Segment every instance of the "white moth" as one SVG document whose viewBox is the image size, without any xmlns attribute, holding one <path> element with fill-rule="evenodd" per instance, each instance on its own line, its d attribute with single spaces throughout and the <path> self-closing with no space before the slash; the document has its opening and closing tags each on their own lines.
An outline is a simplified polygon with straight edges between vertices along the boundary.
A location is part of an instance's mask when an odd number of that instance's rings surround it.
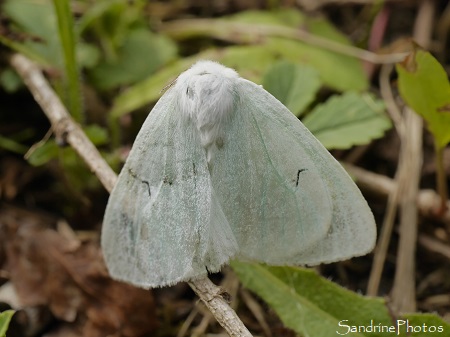
<svg viewBox="0 0 450 337">
<path fill-rule="evenodd" d="M 112 277 L 146 288 L 165 286 L 205 276 L 209 272 L 216 272 L 232 258 L 263 262 L 273 265 L 313 265 L 332 262 L 366 254 L 373 249 L 376 233 L 374 218 L 365 200 L 352 180 L 341 166 L 293 114 L 281 103 L 260 86 L 242 78 L 233 70 L 211 61 L 200 61 L 180 75 L 154 107 L 141 129 L 109 199 L 103 223 L 102 246 L 107 266 Z"/>
</svg>

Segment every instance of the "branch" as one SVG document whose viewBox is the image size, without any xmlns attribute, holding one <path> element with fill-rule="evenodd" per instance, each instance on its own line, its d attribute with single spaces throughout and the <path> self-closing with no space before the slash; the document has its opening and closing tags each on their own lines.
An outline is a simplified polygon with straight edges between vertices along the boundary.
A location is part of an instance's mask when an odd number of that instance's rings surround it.
<svg viewBox="0 0 450 337">
<path fill-rule="evenodd" d="M 268 37 L 281 37 L 301 41 L 310 45 L 334 52 L 363 60 L 375 64 L 382 64 L 400 62 L 410 53 L 379 54 L 363 49 L 341 43 L 316 35 L 310 33 L 305 30 L 273 25 L 241 23 L 231 21 L 216 19 L 181 19 L 165 23 L 161 25 L 159 31 L 177 40 L 181 40 L 199 36 L 211 36 L 226 41 L 237 43 L 261 43 L 261 38 Z"/>
<path fill-rule="evenodd" d="M 87 164 L 92 171 L 99 179 L 105 188 L 110 192 L 118 177 L 102 157 L 96 148 L 90 141 L 80 127 L 70 116 L 67 110 L 59 98 L 53 90 L 41 72 L 37 65 L 21 54 L 14 54 L 10 59 L 10 63 L 21 77 L 31 92 L 33 96 L 49 119 L 56 137 L 60 139 L 65 143 L 69 143 Z"/>
<path fill-rule="evenodd" d="M 402 138 L 401 164 L 404 164 L 404 170 L 403 175 L 400 179 L 401 187 L 401 219 L 399 228 L 400 234 L 397 258 L 397 263 L 392 292 L 392 305 L 400 313 L 416 311 L 416 285 L 415 281 L 416 265 L 416 260 L 415 256 L 418 236 L 418 211 L 416 203 L 419 192 L 419 185 L 421 176 L 423 156 L 422 145 L 423 120 L 418 114 L 409 108 L 405 108 L 405 133 Z M 420 3 L 415 23 L 413 36 L 416 41 L 425 48 L 427 48 L 432 35 L 432 30 L 436 8 L 436 4 L 434 0 L 425 0 Z"/>
<path fill-rule="evenodd" d="M 352 177 L 361 189 L 380 196 L 385 198 L 397 188 L 397 182 L 393 179 L 361 168 L 347 163 L 342 163 L 346 170 Z M 446 224 L 450 224 L 450 200 L 447 200 L 447 211 L 442 217 L 436 218 L 437 211 L 440 207 L 441 199 L 439 195 L 435 190 L 429 189 L 424 189 L 419 191 L 417 201 L 417 205 L 420 213 L 425 216 L 433 218 Z"/>
<path fill-rule="evenodd" d="M 99 179 L 105 188 L 110 192 L 117 180 L 117 176 L 102 157 L 96 148 L 90 141 L 79 126 L 70 116 L 67 110 L 49 84 L 41 72 L 38 66 L 27 58 L 19 54 L 14 54 L 10 59 L 10 63 L 21 77 L 44 112 L 50 121 L 56 137 L 60 138 L 70 144 L 83 159 L 92 171 Z M 209 309 L 220 324 L 227 331 L 230 336 L 235 337 L 241 336 L 246 337 L 252 336 L 237 315 L 230 307 L 222 296 L 223 292 L 220 288 L 216 286 L 206 277 L 201 279 L 193 280 L 188 283 Z"/>
</svg>

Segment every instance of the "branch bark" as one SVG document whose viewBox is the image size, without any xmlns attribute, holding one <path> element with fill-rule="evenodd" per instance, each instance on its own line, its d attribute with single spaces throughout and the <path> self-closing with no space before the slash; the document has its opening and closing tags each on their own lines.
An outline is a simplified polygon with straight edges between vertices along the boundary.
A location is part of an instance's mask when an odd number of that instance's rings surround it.
<svg viewBox="0 0 450 337">
<path fill-rule="evenodd" d="M 422 142 L 423 122 L 420 116 L 408 107 L 405 112 L 405 134 L 402 140 L 402 164 L 404 164 L 404 174 L 400 181 L 402 183 L 401 196 L 401 218 L 399 230 L 400 232 L 400 239 L 398 248 L 397 263 L 392 292 L 392 305 L 400 313 L 416 311 L 415 271 L 415 256 L 418 233 L 418 211 L 416 202 L 419 191 L 419 185 L 421 174 L 423 153 L 422 152 Z M 420 3 L 413 33 L 415 40 L 425 48 L 428 46 L 432 32 L 432 28 L 435 11 L 435 4 L 434 0 L 425 0 Z M 403 145 L 405 149 L 403 152 Z"/>
<path fill-rule="evenodd" d="M 69 143 L 86 163 L 92 171 L 99 179 L 105 188 L 109 191 L 110 193 L 118 177 L 102 157 L 96 148 L 90 141 L 80 127 L 70 116 L 66 108 L 51 87 L 41 72 L 37 65 L 21 54 L 14 54 L 10 59 L 10 63 L 21 77 L 44 112 L 50 121 L 56 138 L 62 140 L 62 143 Z"/>
<path fill-rule="evenodd" d="M 53 90 L 37 65 L 24 56 L 19 54 L 14 54 L 10 59 L 10 63 L 17 72 L 22 78 L 36 100 L 52 124 L 52 128 L 55 136 L 69 143 L 86 163 L 92 171 L 99 179 L 107 191 L 111 192 L 113 187 L 117 180 L 117 176 L 87 137 L 80 127 L 70 116 L 66 108 Z M 218 322 L 228 333 L 231 337 L 250 337 L 252 336 L 234 311 L 221 295 L 223 291 L 212 283 L 207 277 L 201 279 L 193 280 L 188 283 L 213 314 Z"/>
<path fill-rule="evenodd" d="M 382 197 L 386 197 L 398 188 L 398 184 L 396 180 L 390 178 L 361 168 L 344 162 L 343 165 L 361 189 L 380 196 Z M 424 189 L 419 191 L 416 202 L 421 215 L 435 218 L 441 202 L 439 194 L 435 190 L 429 189 Z M 437 219 L 437 220 L 450 225 L 450 200 L 447 200 L 447 210 L 445 214 Z"/>
</svg>

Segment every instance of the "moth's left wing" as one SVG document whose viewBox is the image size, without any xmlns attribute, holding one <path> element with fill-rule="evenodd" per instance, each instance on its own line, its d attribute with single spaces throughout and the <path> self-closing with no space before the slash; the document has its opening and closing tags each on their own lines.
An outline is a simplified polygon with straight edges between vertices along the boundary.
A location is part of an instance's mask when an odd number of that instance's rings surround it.
<svg viewBox="0 0 450 337">
<path fill-rule="evenodd" d="M 143 287 L 154 287 L 170 285 L 206 275 L 209 271 L 216 272 L 237 252 L 237 244 L 212 188 L 207 165 L 205 150 L 201 147 L 197 132 L 189 121 L 178 112 L 177 93 L 172 87 L 160 100 L 147 118 L 138 135 L 128 158 L 110 197 L 105 214 L 102 233 L 102 246 L 108 270 L 113 277 Z"/>
</svg>

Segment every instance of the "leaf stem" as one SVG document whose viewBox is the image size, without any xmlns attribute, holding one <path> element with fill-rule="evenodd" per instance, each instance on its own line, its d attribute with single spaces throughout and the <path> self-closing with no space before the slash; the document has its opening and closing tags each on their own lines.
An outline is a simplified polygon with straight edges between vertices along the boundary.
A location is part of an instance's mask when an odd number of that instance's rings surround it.
<svg viewBox="0 0 450 337">
<path fill-rule="evenodd" d="M 447 180 L 446 174 L 443 161 L 444 149 L 445 147 L 438 145 L 435 140 L 435 146 L 436 154 L 435 158 L 436 162 L 436 182 L 438 193 L 441 197 L 441 201 L 438 213 L 439 216 L 443 215 L 446 212 L 448 195 Z"/>
</svg>

